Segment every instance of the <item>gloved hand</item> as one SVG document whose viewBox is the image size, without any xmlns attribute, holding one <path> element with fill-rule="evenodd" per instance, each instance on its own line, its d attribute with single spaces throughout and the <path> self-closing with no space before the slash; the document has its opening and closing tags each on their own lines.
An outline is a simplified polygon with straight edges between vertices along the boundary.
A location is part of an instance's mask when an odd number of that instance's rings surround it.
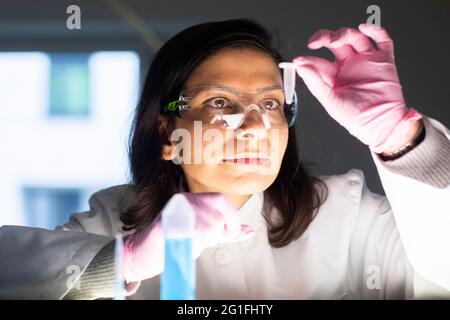
<svg viewBox="0 0 450 320">
<path fill-rule="evenodd" d="M 313 34 L 308 43 L 309 49 L 317 49 L 325 47 L 331 50 L 335 57 L 334 63 L 318 57 L 301 56 L 294 59 L 298 74 L 303 80 L 308 88 L 333 118 L 373 151 L 379 153 L 388 150 L 397 150 L 407 143 L 406 139 L 411 128 L 422 115 L 415 110 L 407 107 L 404 100 L 395 64 L 393 43 L 385 30 L 369 24 L 360 24 L 358 30 L 350 28 L 343 28 L 335 32 L 327 30 L 320 30 Z M 378 48 L 374 48 L 368 37 L 374 40 Z"/>
<path fill-rule="evenodd" d="M 193 208 L 196 214 L 195 233 L 193 240 L 193 254 L 195 258 L 198 258 L 203 250 L 208 247 L 214 246 L 218 243 L 223 243 L 247 240 L 253 236 L 255 232 L 250 226 L 240 224 L 236 209 L 224 196 L 218 193 L 182 193 Z M 127 283 L 134 283 L 157 275 L 163 272 L 164 264 L 164 236 L 161 218 L 147 227 L 143 232 L 130 235 L 124 238 L 124 251 L 122 265 L 123 277 Z M 133 289 L 126 288 L 129 292 Z"/>
</svg>

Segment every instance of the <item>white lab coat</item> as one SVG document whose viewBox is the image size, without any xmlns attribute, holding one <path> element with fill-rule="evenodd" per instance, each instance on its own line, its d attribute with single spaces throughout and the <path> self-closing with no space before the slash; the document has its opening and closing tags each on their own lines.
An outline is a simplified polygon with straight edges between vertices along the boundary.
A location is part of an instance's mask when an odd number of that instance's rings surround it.
<svg viewBox="0 0 450 320">
<path fill-rule="evenodd" d="M 252 225 L 257 231 L 253 238 L 240 243 L 220 244 L 205 250 L 197 261 L 197 299 L 402 299 L 440 297 L 450 298 L 450 257 L 450 186 L 440 189 L 388 171 L 376 156 L 372 154 L 387 196 L 376 195 L 366 188 L 363 173 L 353 168 L 347 174 L 322 177 L 329 190 L 328 198 L 307 230 L 299 239 L 282 248 L 272 248 L 268 242 L 266 224 L 262 212 L 264 193 L 253 194 L 239 211 L 241 223 Z M 0 230 L 0 298 L 61 299 L 69 290 L 76 270 L 83 271 L 98 251 L 120 231 L 119 212 L 131 201 L 133 194 L 128 184 L 99 191 L 90 198 L 90 211 L 73 215 L 69 222 L 56 231 L 4 225 Z M 137 292 L 128 299 L 159 299 L 159 276 L 143 281 Z M 434 127 L 450 139 L 449 130 L 431 118 Z"/>
</svg>

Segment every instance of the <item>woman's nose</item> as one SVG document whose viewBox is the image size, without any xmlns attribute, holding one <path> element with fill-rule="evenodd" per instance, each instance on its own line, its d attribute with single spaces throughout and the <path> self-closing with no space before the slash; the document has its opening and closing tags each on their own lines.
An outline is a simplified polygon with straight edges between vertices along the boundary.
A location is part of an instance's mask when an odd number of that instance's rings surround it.
<svg viewBox="0 0 450 320">
<path fill-rule="evenodd" d="M 267 132 L 270 128 L 270 124 L 268 120 L 265 115 L 258 110 L 252 109 L 247 112 L 240 127 L 236 129 L 238 138 L 241 139 L 251 138 L 255 138 L 259 140 L 267 138 Z"/>
</svg>

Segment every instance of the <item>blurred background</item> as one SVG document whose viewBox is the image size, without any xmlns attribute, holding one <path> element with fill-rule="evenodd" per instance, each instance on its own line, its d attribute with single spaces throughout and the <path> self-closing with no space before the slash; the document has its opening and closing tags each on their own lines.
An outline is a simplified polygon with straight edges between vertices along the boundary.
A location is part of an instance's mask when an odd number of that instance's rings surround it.
<svg viewBox="0 0 450 320">
<path fill-rule="evenodd" d="M 54 0 L 28 1 L 20 0 L 8 1 L 0 0 L 0 225 L 12 224 L 51 228 L 65 222 L 72 213 L 87 210 L 89 195 L 100 189 L 128 182 L 127 145 L 130 125 L 143 78 L 156 50 L 173 35 L 187 27 L 197 23 L 241 17 L 255 19 L 275 31 L 286 60 L 299 55 L 316 55 L 331 59 L 332 55 L 324 49 L 314 52 L 307 49 L 306 42 L 312 33 L 320 28 L 336 29 L 365 22 L 371 14 L 365 11 L 372 4 L 381 8 L 381 25 L 388 30 L 395 43 L 398 70 L 408 105 L 450 127 L 450 43 L 450 1 L 333 1 L 329 0 L 265 1 L 130 1 L 108 0 L 74 1 Z M 310 163 L 309 168 L 315 174 L 341 174 L 354 167 L 363 170 L 369 187 L 373 192 L 384 193 L 368 149 L 331 119 L 299 79 L 297 89 L 300 99 L 300 111 L 297 124 L 303 159 Z M 81 15 L 81 29 L 68 29 L 67 22 L 74 11 L 67 12 L 69 5 L 78 5 Z"/>
</svg>

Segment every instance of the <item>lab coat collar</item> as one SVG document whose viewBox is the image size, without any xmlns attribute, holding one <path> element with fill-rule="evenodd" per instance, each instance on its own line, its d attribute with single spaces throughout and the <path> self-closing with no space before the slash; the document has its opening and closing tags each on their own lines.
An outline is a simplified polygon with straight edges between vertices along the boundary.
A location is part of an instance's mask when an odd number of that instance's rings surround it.
<svg viewBox="0 0 450 320">
<path fill-rule="evenodd" d="M 241 207 L 238 211 L 239 216 L 241 224 L 254 225 L 259 222 L 263 219 L 262 211 L 264 202 L 264 192 L 259 192 L 252 195 Z"/>
</svg>

